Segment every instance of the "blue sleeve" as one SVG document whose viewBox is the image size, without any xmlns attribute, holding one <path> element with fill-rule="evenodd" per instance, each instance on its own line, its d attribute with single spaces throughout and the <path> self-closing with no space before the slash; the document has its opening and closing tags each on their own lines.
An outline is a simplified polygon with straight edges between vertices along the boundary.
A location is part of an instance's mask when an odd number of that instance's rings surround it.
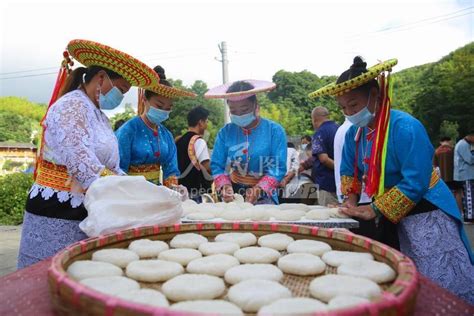
<svg viewBox="0 0 474 316">
<path fill-rule="evenodd" d="M 134 138 L 135 133 L 133 128 L 130 127 L 132 126 L 129 122 L 119 128 L 116 132 L 116 136 L 118 141 L 120 160 L 120 167 L 124 172 L 128 172 L 131 160 L 131 151 L 132 145 Z"/>
<path fill-rule="evenodd" d="M 214 145 L 212 153 L 210 166 L 211 168 L 211 172 L 214 178 L 217 176 L 225 173 L 227 160 L 227 149 L 225 145 L 225 127 L 218 132 Z"/>
<path fill-rule="evenodd" d="M 176 145 L 174 141 L 173 137 L 170 131 L 166 129 L 164 134 L 166 138 L 165 137 L 168 147 L 169 151 L 167 156 L 164 162 L 160 162 L 162 163 L 163 175 L 163 181 L 171 176 L 179 176 L 180 174 L 179 167 L 178 169 L 177 150 Z"/>
<path fill-rule="evenodd" d="M 470 165 L 474 164 L 474 154 L 471 152 L 470 147 L 471 147 L 469 143 L 465 142 L 459 146 L 459 154 L 465 162 L 465 163 Z"/>
<path fill-rule="evenodd" d="M 271 147 L 271 156 L 275 158 L 275 163 L 264 164 L 264 174 L 272 177 L 276 178 L 279 183 L 287 173 L 287 144 L 286 135 L 284 129 L 280 125 L 276 125 L 272 129 L 272 136 L 273 143 Z"/>
</svg>

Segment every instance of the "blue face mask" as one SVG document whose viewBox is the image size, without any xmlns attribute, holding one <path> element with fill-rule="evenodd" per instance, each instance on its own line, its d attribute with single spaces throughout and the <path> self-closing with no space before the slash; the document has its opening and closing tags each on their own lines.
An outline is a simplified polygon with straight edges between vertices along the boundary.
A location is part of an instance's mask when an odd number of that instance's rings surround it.
<svg viewBox="0 0 474 316">
<path fill-rule="evenodd" d="M 240 127 L 245 127 L 251 124 L 256 118 L 254 112 L 252 112 L 242 115 L 236 115 L 230 114 L 230 118 L 231 122 L 239 126 Z"/>
<path fill-rule="evenodd" d="M 171 111 L 167 111 L 156 108 L 150 106 L 150 107 L 146 115 L 147 115 L 148 119 L 153 122 L 153 123 L 158 125 L 169 118 L 169 115 Z"/>
<path fill-rule="evenodd" d="M 99 102 L 100 108 L 106 110 L 110 110 L 114 109 L 119 106 L 122 101 L 124 97 L 123 93 L 116 87 L 113 84 L 109 77 L 108 77 L 110 82 L 112 86 L 112 88 L 109 92 L 104 95 L 100 92 L 99 98 Z"/>
<path fill-rule="evenodd" d="M 368 108 L 368 106 L 370 102 L 370 93 L 367 105 L 361 110 L 355 114 L 354 115 L 346 116 L 348 115 L 344 116 L 354 125 L 358 127 L 364 127 L 368 125 L 372 120 L 375 116 L 375 114 L 370 112 Z"/>
</svg>

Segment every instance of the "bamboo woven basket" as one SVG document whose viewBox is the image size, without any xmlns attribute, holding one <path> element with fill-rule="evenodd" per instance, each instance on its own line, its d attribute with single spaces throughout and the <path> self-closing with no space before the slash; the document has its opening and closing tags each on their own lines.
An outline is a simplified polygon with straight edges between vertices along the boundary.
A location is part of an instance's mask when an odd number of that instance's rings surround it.
<svg viewBox="0 0 474 316">
<path fill-rule="evenodd" d="M 257 236 L 278 232 L 285 233 L 296 239 L 312 239 L 322 241 L 331 245 L 333 249 L 372 253 L 377 261 L 385 262 L 397 272 L 397 278 L 392 282 L 382 285 L 383 295 L 367 304 L 335 311 L 314 313 L 313 315 L 371 315 L 413 315 L 419 284 L 418 273 L 413 262 L 407 257 L 398 251 L 383 244 L 362 236 L 353 234 L 347 231 L 295 225 L 288 225 L 265 223 L 235 223 L 213 223 L 177 224 L 169 227 L 149 226 L 126 230 L 111 234 L 87 239 L 71 245 L 56 255 L 48 271 L 48 280 L 52 302 L 56 312 L 60 315 L 166 315 L 185 315 L 187 313 L 172 311 L 167 308 L 159 308 L 136 303 L 100 293 L 84 286 L 66 275 L 66 270 L 73 261 L 90 259 L 94 251 L 105 248 L 125 248 L 134 240 L 145 238 L 156 240 L 168 241 L 177 234 L 195 232 L 211 239 L 220 233 L 232 231 L 237 232 L 251 232 Z M 314 277 L 300 277 L 285 274 L 282 284 L 288 287 L 295 296 L 309 297 L 308 285 Z M 334 273 L 334 268 L 328 268 L 325 273 Z"/>
</svg>

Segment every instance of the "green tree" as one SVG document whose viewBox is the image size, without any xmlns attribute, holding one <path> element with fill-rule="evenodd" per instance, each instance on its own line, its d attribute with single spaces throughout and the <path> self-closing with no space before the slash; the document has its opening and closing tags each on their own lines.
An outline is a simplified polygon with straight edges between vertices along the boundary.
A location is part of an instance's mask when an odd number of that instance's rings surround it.
<svg viewBox="0 0 474 316">
<path fill-rule="evenodd" d="M 439 135 L 438 139 L 438 141 L 440 137 L 442 137 L 446 136 L 451 138 L 453 142 L 456 142 L 459 136 L 459 125 L 457 122 L 453 122 L 447 121 L 446 120 L 441 123 Z"/>
<path fill-rule="evenodd" d="M 474 42 L 473 42 L 451 53 L 436 63 L 432 64 L 425 73 L 421 86 L 420 92 L 416 95 L 414 105 L 414 113 L 421 121 L 425 126 L 432 140 L 436 140 L 439 136 L 440 132 L 440 127 L 443 121 L 457 122 L 459 125 L 459 132 L 461 136 L 467 134 L 473 123 L 474 119 L 474 112 L 473 108 L 474 100 L 474 95 L 473 91 L 474 83 Z"/>
<path fill-rule="evenodd" d="M 32 121 L 28 118 L 21 115 L 10 112 L 0 112 L 0 141 L 8 141 L 23 142 L 28 143 L 31 141 L 32 129 Z"/>
<path fill-rule="evenodd" d="M 17 225 L 22 223 L 24 209 L 29 190 L 33 182 L 32 174 L 16 173 L 11 174 L 0 177 L 0 225 Z"/>
</svg>

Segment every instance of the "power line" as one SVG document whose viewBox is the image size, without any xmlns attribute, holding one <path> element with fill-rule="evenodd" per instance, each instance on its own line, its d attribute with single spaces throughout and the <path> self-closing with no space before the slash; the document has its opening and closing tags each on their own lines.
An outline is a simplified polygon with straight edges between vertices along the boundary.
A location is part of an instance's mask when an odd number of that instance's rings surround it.
<svg viewBox="0 0 474 316">
<path fill-rule="evenodd" d="M 32 74 L 28 75 L 17 76 L 2 78 L 0 78 L 0 80 L 14 79 L 30 77 L 42 76 L 56 74 L 59 72 L 49 72 L 47 73 Z"/>
<path fill-rule="evenodd" d="M 377 30 L 377 31 L 350 36 L 346 39 L 353 39 L 358 38 L 363 36 L 367 36 L 374 35 L 387 32 L 390 33 L 407 30 L 426 25 L 437 23 L 471 14 L 472 14 L 472 11 L 462 14 L 458 14 L 460 13 L 474 8 L 474 6 L 470 6 L 457 11 L 437 16 L 427 18 L 416 21 L 411 22 L 404 24 L 388 27 L 381 30 Z"/>
</svg>

